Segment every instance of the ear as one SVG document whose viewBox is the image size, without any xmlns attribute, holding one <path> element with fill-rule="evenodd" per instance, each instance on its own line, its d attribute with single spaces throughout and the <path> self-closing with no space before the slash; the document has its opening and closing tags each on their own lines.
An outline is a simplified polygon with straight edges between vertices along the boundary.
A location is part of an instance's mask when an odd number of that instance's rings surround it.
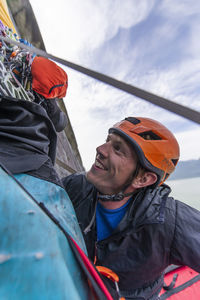
<svg viewBox="0 0 200 300">
<path fill-rule="evenodd" d="M 153 184 L 157 181 L 157 175 L 155 173 L 148 171 L 147 172 L 143 173 L 145 174 L 139 175 L 135 178 L 133 180 L 131 185 L 136 189 L 152 185 Z"/>
</svg>

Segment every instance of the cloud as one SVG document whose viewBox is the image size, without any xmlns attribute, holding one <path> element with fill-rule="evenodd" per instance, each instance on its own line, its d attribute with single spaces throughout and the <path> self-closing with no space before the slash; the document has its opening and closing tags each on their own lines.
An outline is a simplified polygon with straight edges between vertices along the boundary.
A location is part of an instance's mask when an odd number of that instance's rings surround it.
<svg viewBox="0 0 200 300">
<path fill-rule="evenodd" d="M 187 160 L 191 159 L 191 156 L 194 159 L 200 159 L 200 150 L 199 152 L 200 146 L 199 138 L 200 134 L 200 128 L 196 126 L 196 128 L 188 131 L 181 132 L 175 135 L 179 143 L 180 147 L 181 160 Z"/>
<path fill-rule="evenodd" d="M 78 0 L 57 0 L 56 2 L 53 0 L 42 0 L 42 4 L 40 0 L 31 0 L 31 3 L 37 16 L 37 20 L 42 31 L 46 46 L 48 50 L 54 53 L 53 49 L 56 49 L 56 53 L 60 55 L 64 54 L 66 58 L 73 57 L 79 60 L 79 56 L 83 51 L 85 54 L 97 48 L 105 42 L 115 36 L 119 28 L 128 28 L 140 22 L 147 17 L 147 16 L 152 9 L 154 4 L 154 0 L 144 0 L 140 2 L 136 0 L 127 0 L 122 2 L 121 0 L 112 0 L 100 1 L 86 0 L 82 1 Z M 50 23 L 50 27 L 46 25 Z"/>
<path fill-rule="evenodd" d="M 176 20 L 178 22 L 181 20 L 185 20 L 185 18 L 196 15 L 197 16 L 200 12 L 200 6 L 199 2 L 195 0 L 190 0 L 188 3 L 188 0 L 182 0 L 181 2 L 172 0 L 167 0 L 169 1 L 164 1 L 160 2 L 159 9 L 159 13 L 163 13 L 164 16 L 167 16 L 167 18 Z"/>
</svg>

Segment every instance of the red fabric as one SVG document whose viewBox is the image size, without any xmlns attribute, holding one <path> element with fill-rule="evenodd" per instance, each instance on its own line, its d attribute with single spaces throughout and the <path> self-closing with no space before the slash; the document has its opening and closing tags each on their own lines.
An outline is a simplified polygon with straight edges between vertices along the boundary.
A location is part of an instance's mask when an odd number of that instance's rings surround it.
<svg viewBox="0 0 200 300">
<path fill-rule="evenodd" d="M 88 258 L 83 251 L 78 245 L 73 238 L 71 238 L 77 249 L 84 263 L 88 270 L 100 287 L 108 300 L 113 300 L 113 299 L 106 287 L 101 279 L 99 275 L 93 266 Z"/>
<path fill-rule="evenodd" d="M 171 283 L 174 274 L 178 274 L 174 288 L 175 288 L 185 283 L 193 278 L 199 274 L 195 271 L 189 268 L 190 267 L 183 266 L 170 272 L 166 274 L 164 280 L 167 286 Z M 173 300 L 196 300 L 200 299 L 200 281 L 197 281 L 197 282 L 177 293 L 166 299 Z M 164 289 L 162 289 L 160 295 L 166 292 Z"/>
<path fill-rule="evenodd" d="M 68 83 L 68 78 L 66 72 L 60 67 L 55 63 L 52 61 L 42 57 L 35 57 L 32 63 L 31 69 L 32 77 L 32 88 L 34 91 L 48 99 L 57 98 L 61 98 L 65 97 L 67 89 Z"/>
</svg>

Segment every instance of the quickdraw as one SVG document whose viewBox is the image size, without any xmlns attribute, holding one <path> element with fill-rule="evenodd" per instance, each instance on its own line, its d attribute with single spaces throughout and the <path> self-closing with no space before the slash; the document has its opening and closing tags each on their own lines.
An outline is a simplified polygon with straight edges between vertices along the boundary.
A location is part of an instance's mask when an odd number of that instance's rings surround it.
<svg viewBox="0 0 200 300">
<path fill-rule="evenodd" d="M 13 33 L 12 29 L 4 26 L 0 19 L 0 94 L 3 98 L 3 96 L 7 96 L 19 99 L 30 101 L 34 101 L 39 98 L 41 101 L 41 96 L 32 91 L 32 86 L 31 65 L 34 58 L 36 54 L 32 54 L 26 50 L 19 47 L 11 42 L 20 42 L 30 46 L 32 45 L 25 40 L 17 38 L 17 34 Z M 1 37 L 8 37 L 13 41 L 5 42 Z"/>
</svg>

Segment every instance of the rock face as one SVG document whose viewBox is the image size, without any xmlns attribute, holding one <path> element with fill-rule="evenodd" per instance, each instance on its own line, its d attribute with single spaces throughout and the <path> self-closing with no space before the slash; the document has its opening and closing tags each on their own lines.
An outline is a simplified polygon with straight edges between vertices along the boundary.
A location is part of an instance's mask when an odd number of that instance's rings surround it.
<svg viewBox="0 0 200 300">
<path fill-rule="evenodd" d="M 63 100 L 59 100 L 58 104 L 62 110 L 66 113 L 68 120 L 68 124 L 64 131 L 58 133 L 57 155 L 55 168 L 60 176 L 65 176 L 75 172 L 84 171 L 84 169 L 81 158 L 78 148 L 76 140 L 65 105 Z M 45 46 L 35 17 L 31 6 L 28 0 L 7 0 L 8 6 L 13 23 L 20 37 L 25 39 L 38 48 L 45 51 Z"/>
</svg>

